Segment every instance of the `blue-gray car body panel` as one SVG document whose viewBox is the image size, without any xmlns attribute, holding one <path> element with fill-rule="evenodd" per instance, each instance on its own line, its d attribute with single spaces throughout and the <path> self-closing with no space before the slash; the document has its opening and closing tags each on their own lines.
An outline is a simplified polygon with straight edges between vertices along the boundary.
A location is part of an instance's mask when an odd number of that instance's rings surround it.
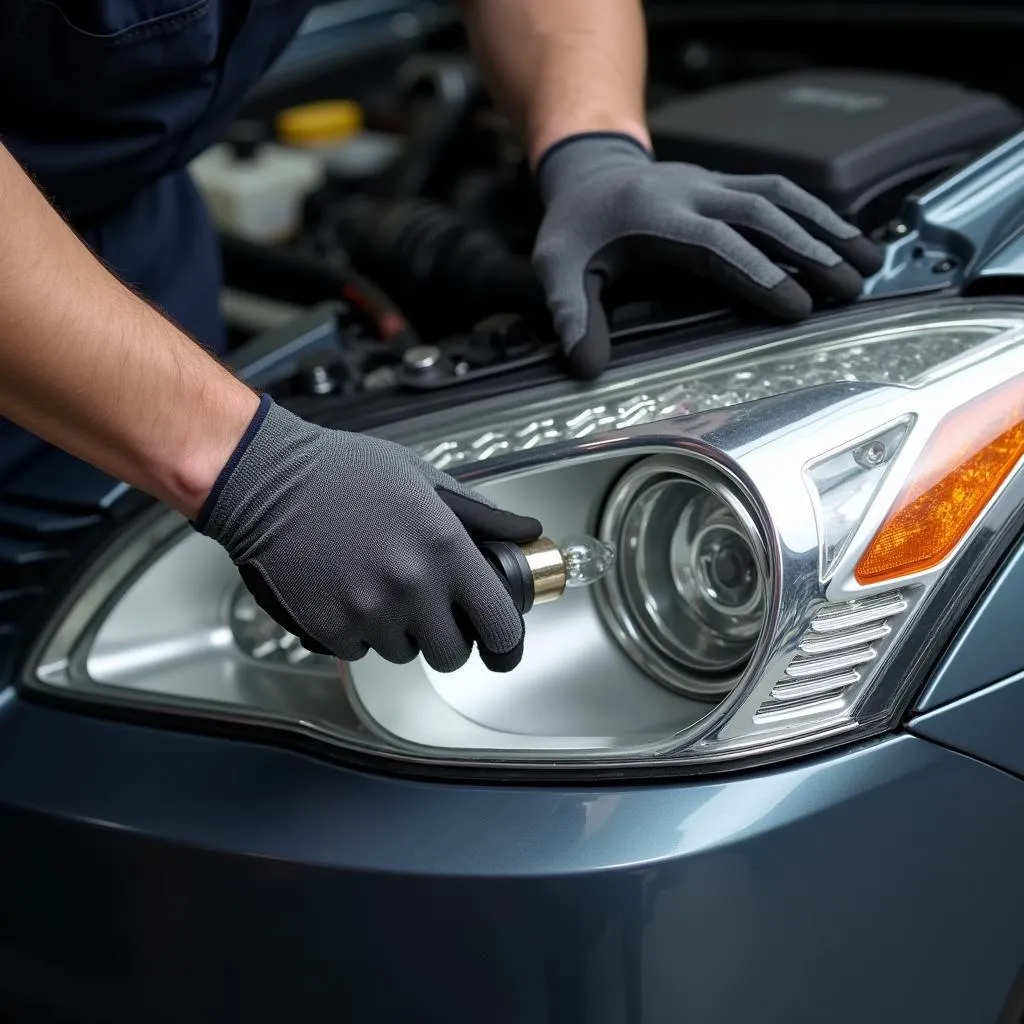
<svg viewBox="0 0 1024 1024">
<path fill-rule="evenodd" d="M 1024 672 L 913 719 L 908 726 L 914 733 L 926 737 L 1024 778 Z"/>
<path fill-rule="evenodd" d="M 730 1022 L 877 1024 L 995 1022 L 1024 957 L 1024 872 L 1024 781 L 912 735 L 895 736 L 832 756 L 734 777 L 600 788 L 464 785 L 373 776 L 284 750 L 80 716 L 11 697 L 0 708 L 0 856 L 9 880 L 0 917 L 0 992 L 63 1021 L 84 1005 L 102 1021 L 350 1020 L 365 1024 L 442 1021 L 446 1024 L 726 1024 Z"/>
<path fill-rule="evenodd" d="M 1003 245 L 979 270 L 977 280 L 983 280 L 997 278 L 1024 278 L 1024 228 L 1021 228 L 1018 234 L 1009 238 Z"/>
<path fill-rule="evenodd" d="M 961 698 L 1024 670 L 1024 543 L 1022 543 L 986 591 L 984 596 L 963 626 L 949 652 L 918 701 L 916 711 L 924 713 Z"/>
</svg>

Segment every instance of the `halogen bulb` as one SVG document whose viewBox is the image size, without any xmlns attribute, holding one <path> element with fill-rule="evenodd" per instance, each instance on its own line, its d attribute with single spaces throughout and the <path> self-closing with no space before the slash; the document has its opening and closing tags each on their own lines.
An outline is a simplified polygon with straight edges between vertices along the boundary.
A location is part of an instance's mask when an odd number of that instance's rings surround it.
<svg viewBox="0 0 1024 1024">
<path fill-rule="evenodd" d="M 588 586 L 602 578 L 612 566 L 616 556 L 616 550 L 614 545 L 593 537 L 580 535 L 569 538 L 560 545 L 560 552 L 565 566 L 566 586 L 570 588 L 580 588 Z"/>
</svg>

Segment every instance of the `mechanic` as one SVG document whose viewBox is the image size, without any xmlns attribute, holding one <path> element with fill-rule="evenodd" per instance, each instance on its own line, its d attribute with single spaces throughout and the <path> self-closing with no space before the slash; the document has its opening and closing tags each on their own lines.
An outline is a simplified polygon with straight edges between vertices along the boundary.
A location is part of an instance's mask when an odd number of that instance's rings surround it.
<svg viewBox="0 0 1024 1024">
<path fill-rule="evenodd" d="M 523 619 L 473 541 L 490 538 L 524 542 L 540 535 L 539 522 L 498 509 L 397 445 L 306 423 L 238 381 L 215 357 L 225 346 L 218 310 L 219 258 L 215 231 L 185 169 L 190 160 L 220 138 L 248 90 L 290 41 L 313 0 L 3 0 L 0 9 L 0 339 L 0 452 L 8 470 L 39 437 L 164 501 L 228 551 L 259 604 L 310 649 L 354 661 L 371 648 L 393 663 L 423 655 L 437 670 L 452 671 L 467 661 L 474 641 L 489 668 L 509 671 L 523 656 Z M 851 301 L 881 256 L 859 232 L 789 182 L 773 177 L 733 177 L 691 166 L 655 162 L 644 121 L 645 29 L 641 0 L 462 0 L 471 41 L 495 98 L 522 131 L 545 210 L 534 260 L 572 370 L 584 378 L 598 375 L 609 359 L 609 336 L 600 289 L 630 261 L 656 261 L 710 277 L 777 317 L 796 320 L 811 312 L 811 296 L 778 263 L 798 268 L 810 290 Z"/>
</svg>

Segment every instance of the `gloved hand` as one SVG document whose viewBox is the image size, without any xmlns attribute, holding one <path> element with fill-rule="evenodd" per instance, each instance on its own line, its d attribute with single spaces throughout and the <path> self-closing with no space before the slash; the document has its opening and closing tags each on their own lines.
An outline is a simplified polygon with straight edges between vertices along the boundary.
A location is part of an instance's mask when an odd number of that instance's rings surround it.
<svg viewBox="0 0 1024 1024">
<path fill-rule="evenodd" d="M 811 312 L 812 296 L 772 260 L 779 259 L 801 270 L 809 289 L 849 302 L 858 296 L 864 279 L 882 266 L 882 254 L 871 241 L 812 196 L 782 177 L 721 174 L 683 163 L 657 163 L 637 140 L 611 133 L 589 133 L 564 139 L 546 151 L 537 169 L 537 182 L 546 210 L 534 251 L 534 260 L 556 328 L 575 374 L 590 379 L 601 373 L 610 359 L 609 329 L 601 301 L 602 289 L 629 268 L 656 265 L 700 274 L 784 320 L 800 320 Z"/>
<path fill-rule="evenodd" d="M 541 535 L 541 523 L 500 510 L 398 444 L 364 435 L 326 429 L 305 421 L 263 397 L 252 424 L 219 479 L 193 527 L 225 547 L 258 605 L 312 651 L 354 662 L 372 648 L 392 663 L 406 663 L 421 654 L 438 671 L 452 671 L 465 664 L 475 640 L 484 663 L 494 671 L 511 671 L 523 657 L 524 623 L 503 582 L 480 552 L 473 540 L 530 541 Z"/>
</svg>

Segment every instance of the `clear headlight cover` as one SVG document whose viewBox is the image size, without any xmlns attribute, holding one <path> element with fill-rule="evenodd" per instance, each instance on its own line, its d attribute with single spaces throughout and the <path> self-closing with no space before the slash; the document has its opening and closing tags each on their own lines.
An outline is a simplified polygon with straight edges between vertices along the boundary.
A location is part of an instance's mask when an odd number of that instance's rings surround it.
<svg viewBox="0 0 1024 1024">
<path fill-rule="evenodd" d="M 409 764 L 550 770 L 704 766 L 776 756 L 885 729 L 908 696 L 908 681 L 890 668 L 893 656 L 1001 493 L 1016 480 L 1024 447 L 1024 303 L 939 301 L 885 313 L 866 307 L 836 317 L 825 326 L 756 337 L 712 358 L 657 363 L 583 387 L 571 383 L 403 422 L 378 433 L 414 447 L 434 464 L 459 473 L 507 507 L 539 517 L 553 538 L 595 534 L 614 548 L 617 559 L 601 581 L 529 612 L 524 662 L 510 675 L 491 675 L 475 655 L 461 671 L 441 675 L 421 661 L 395 667 L 372 654 L 348 666 L 309 652 L 257 608 L 222 549 L 166 510 L 151 509 L 94 564 L 57 612 L 26 667 L 25 684 L 72 697 L 298 732 L 327 748 Z M 575 552 L 581 577 L 603 573 L 601 546 Z"/>
</svg>

